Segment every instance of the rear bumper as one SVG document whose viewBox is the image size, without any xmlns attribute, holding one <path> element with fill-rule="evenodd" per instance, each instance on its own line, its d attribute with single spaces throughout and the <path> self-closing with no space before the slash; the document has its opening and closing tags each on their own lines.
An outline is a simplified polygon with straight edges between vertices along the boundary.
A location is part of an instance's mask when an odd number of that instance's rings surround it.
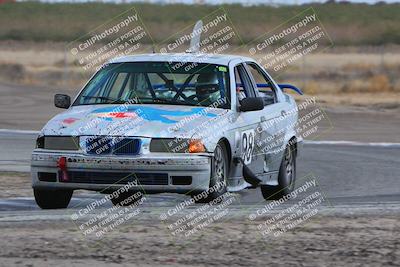
<svg viewBox="0 0 400 267">
<path fill-rule="evenodd" d="M 186 154 L 176 154 L 158 153 L 153 155 L 139 156 L 129 158 L 117 156 L 94 156 L 75 153 L 33 151 L 31 163 L 32 188 L 61 189 L 82 189 L 98 191 L 111 192 L 126 185 L 129 180 L 131 191 L 143 191 L 146 193 L 153 193 L 170 192 L 177 193 L 200 192 L 208 189 L 209 185 L 211 169 L 211 155 L 207 154 L 196 155 Z M 67 178 L 57 166 L 57 162 L 60 157 L 66 157 L 67 165 Z M 54 180 L 49 181 L 48 177 L 49 173 Z M 46 179 L 43 179 L 43 173 L 47 175 Z"/>
</svg>

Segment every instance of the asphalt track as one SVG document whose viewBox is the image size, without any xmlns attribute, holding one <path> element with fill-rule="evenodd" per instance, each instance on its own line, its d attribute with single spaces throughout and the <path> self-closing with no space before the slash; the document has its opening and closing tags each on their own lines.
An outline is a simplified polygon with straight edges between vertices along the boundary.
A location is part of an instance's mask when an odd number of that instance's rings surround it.
<svg viewBox="0 0 400 267">
<path fill-rule="evenodd" d="M 298 187 L 304 184 L 305 178 L 314 177 L 318 184 L 318 190 L 325 195 L 325 201 L 321 204 L 330 212 L 339 212 L 343 210 L 354 212 L 361 211 L 368 212 L 372 210 L 400 210 L 400 145 L 395 143 L 374 143 L 334 142 L 306 142 L 302 148 L 297 163 L 297 171 Z M 69 218 L 67 214 L 80 207 L 81 203 L 85 203 L 104 197 L 100 194 L 87 192 L 74 195 L 67 213 L 59 211 L 41 211 L 36 205 L 32 197 L 25 197 L 0 199 L 0 221 L 4 221 L 40 219 L 56 219 Z M 0 130 L 0 171 L 19 171 L 24 172 L 29 171 L 30 155 L 36 136 L 35 132 L 15 131 Z M 142 205 L 151 213 L 159 214 L 163 209 L 173 207 L 188 198 L 186 196 L 174 194 L 149 195 L 146 202 Z M 237 200 L 231 208 L 241 211 L 242 207 L 253 208 L 265 205 L 259 189 L 248 189 L 236 194 Z M 103 208 L 110 207 L 110 204 Z"/>
</svg>

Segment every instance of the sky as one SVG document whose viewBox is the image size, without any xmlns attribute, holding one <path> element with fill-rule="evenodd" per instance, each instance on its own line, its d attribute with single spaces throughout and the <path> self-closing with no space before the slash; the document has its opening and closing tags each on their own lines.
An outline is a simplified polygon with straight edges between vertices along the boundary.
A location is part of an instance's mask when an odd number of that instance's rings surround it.
<svg viewBox="0 0 400 267">
<path fill-rule="evenodd" d="M 211 4 L 215 5 L 217 4 L 221 4 L 240 3 L 244 5 L 260 5 L 264 4 L 269 5 L 276 5 L 289 4 L 287 5 L 296 4 L 302 4 L 314 2 L 318 2 L 322 3 L 327 1 L 325 0 L 38 0 L 41 2 L 50 2 L 54 3 L 59 2 L 101 2 L 128 3 L 139 2 L 158 3 L 162 3 L 166 4 L 171 3 L 180 3 L 191 4 L 196 3 Z M 367 3 L 372 4 L 383 1 L 379 0 L 349 0 L 346 2 L 361 3 Z M 393 3 L 400 3 L 400 0 L 387 0 L 382 2 Z M 21 2 L 26 0 L 16 0 Z"/>
</svg>

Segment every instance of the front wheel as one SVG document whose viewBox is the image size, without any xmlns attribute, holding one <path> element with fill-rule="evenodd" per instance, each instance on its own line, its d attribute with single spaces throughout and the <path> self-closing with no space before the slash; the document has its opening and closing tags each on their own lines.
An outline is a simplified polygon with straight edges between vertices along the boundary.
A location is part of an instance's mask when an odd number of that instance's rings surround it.
<svg viewBox="0 0 400 267">
<path fill-rule="evenodd" d="M 214 155 L 212 161 L 210 183 L 208 190 L 198 194 L 192 196 L 196 203 L 207 203 L 223 195 L 227 191 L 226 187 L 226 183 L 228 174 L 228 166 L 229 164 L 228 159 L 228 155 L 227 151 L 225 147 L 222 143 L 218 143 L 214 151 Z"/>
<path fill-rule="evenodd" d="M 286 195 L 290 194 L 293 190 L 295 186 L 296 172 L 296 152 L 295 147 L 287 146 L 285 150 L 283 158 L 280 167 L 278 177 L 278 185 L 276 186 L 265 185 L 261 185 L 261 191 L 263 196 L 265 200 L 271 200 L 278 199 Z"/>
<path fill-rule="evenodd" d="M 38 206 L 43 209 L 62 209 L 67 208 L 72 196 L 73 192 L 73 190 L 55 190 L 43 189 L 39 189 L 33 188 L 35 200 Z"/>
</svg>

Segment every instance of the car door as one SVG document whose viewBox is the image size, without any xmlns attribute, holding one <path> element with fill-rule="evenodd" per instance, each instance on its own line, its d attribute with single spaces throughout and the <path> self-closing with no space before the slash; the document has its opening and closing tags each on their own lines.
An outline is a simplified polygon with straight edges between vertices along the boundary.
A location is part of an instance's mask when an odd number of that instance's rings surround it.
<svg viewBox="0 0 400 267">
<path fill-rule="evenodd" d="M 263 165 L 263 157 L 257 149 L 256 143 L 264 138 L 264 131 L 261 130 L 261 117 L 263 113 L 262 109 L 257 111 L 249 111 L 245 112 L 239 111 L 238 122 L 241 122 L 241 126 L 238 130 L 240 135 L 240 149 L 243 162 L 256 174 L 263 173 L 264 166 Z M 238 103 L 246 97 L 256 97 L 253 85 L 252 79 L 250 75 L 243 64 L 237 64 L 235 69 L 236 94 Z"/>
<path fill-rule="evenodd" d="M 286 130 L 285 124 L 282 121 L 282 103 L 280 102 L 278 89 L 271 79 L 263 69 L 253 62 L 247 62 L 245 65 L 247 70 L 251 75 L 252 81 L 256 96 L 264 98 L 264 108 L 260 117 L 263 133 L 262 133 L 260 142 L 258 142 L 258 147 L 259 153 L 263 154 L 263 159 L 262 163 L 264 167 L 263 170 L 264 173 L 272 172 L 276 172 L 279 170 L 282 154 L 282 150 L 281 148 L 284 141 Z"/>
</svg>

